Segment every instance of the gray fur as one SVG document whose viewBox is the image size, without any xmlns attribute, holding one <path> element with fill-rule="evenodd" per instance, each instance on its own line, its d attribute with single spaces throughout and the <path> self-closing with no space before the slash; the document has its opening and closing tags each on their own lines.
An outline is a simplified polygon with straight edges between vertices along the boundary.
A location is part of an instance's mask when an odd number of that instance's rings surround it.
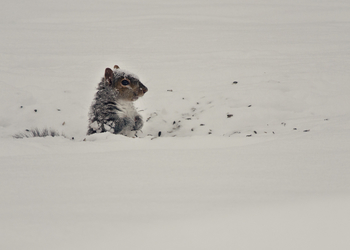
<svg viewBox="0 0 350 250">
<path fill-rule="evenodd" d="M 136 76 L 119 69 L 113 71 L 114 76 L 113 81 L 109 82 L 105 77 L 98 85 L 96 93 L 89 112 L 89 122 L 87 136 L 96 133 L 110 132 L 114 134 L 122 134 L 128 136 L 135 136 L 137 131 L 141 129 L 143 125 L 142 117 L 137 112 L 132 101 L 124 99 L 117 87 L 117 83 L 119 79 L 124 78 L 131 80 L 131 84 L 138 89 L 145 88 L 147 92 L 147 88 L 141 84 Z M 135 96 L 141 96 L 144 94 L 135 93 Z M 140 84 L 136 86 L 135 84 Z"/>
</svg>

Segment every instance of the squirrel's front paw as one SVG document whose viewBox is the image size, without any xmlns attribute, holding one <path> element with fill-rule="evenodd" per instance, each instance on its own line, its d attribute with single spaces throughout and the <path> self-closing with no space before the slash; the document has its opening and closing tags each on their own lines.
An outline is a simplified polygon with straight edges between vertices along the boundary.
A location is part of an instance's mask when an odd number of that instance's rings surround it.
<svg viewBox="0 0 350 250">
<path fill-rule="evenodd" d="M 135 123 L 134 130 L 139 130 L 141 129 L 143 125 L 143 121 L 141 116 L 136 116 L 135 119 Z"/>
</svg>

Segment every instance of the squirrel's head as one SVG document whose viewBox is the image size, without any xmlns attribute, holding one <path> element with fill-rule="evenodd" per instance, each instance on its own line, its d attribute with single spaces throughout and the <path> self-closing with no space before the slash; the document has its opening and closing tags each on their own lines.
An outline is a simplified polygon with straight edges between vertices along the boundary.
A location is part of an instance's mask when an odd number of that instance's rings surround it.
<svg viewBox="0 0 350 250">
<path fill-rule="evenodd" d="M 114 67 L 114 72 L 111 68 L 106 68 L 105 73 L 105 78 L 104 76 L 105 83 L 115 89 L 119 93 L 119 97 L 124 100 L 131 101 L 136 101 L 138 98 L 143 96 L 148 90 L 146 86 L 141 83 L 137 76 L 120 69 L 116 64 Z"/>
</svg>

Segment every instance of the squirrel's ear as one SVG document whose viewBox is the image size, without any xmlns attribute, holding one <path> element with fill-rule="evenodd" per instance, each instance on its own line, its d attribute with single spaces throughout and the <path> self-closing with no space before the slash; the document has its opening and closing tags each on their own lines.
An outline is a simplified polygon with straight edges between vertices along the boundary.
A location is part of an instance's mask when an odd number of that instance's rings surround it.
<svg viewBox="0 0 350 250">
<path fill-rule="evenodd" d="M 114 79 L 114 75 L 112 70 L 110 68 L 106 68 L 105 71 L 105 80 L 110 84 L 112 84 Z"/>
<path fill-rule="evenodd" d="M 120 67 L 118 65 L 114 65 L 114 69 L 119 69 Z"/>
</svg>

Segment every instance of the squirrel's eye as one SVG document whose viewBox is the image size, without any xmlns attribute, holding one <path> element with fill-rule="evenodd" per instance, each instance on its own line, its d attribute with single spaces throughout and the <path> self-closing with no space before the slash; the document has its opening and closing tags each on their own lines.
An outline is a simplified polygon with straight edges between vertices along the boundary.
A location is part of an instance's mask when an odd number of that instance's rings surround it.
<svg viewBox="0 0 350 250">
<path fill-rule="evenodd" d="M 130 84 L 131 83 L 127 80 L 122 80 L 121 84 L 125 86 Z"/>
</svg>

